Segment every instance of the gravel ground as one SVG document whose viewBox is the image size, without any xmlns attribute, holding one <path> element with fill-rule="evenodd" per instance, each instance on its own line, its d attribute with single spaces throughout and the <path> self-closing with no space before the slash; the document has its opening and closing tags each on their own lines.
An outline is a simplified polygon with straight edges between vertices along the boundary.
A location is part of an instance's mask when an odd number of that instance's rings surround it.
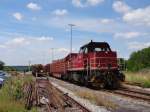
<svg viewBox="0 0 150 112">
<path fill-rule="evenodd" d="M 127 84 L 123 84 L 123 86 L 130 88 L 133 88 L 138 89 L 142 91 L 145 90 L 143 91 L 148 91 L 150 94 L 150 88 L 145 88 L 137 86 L 135 86 Z"/>
<path fill-rule="evenodd" d="M 64 81 L 53 78 L 49 77 L 51 78 L 49 78 L 52 83 L 56 86 L 63 91 L 67 93 L 72 97 L 74 98 L 81 103 L 87 107 L 93 112 L 106 112 L 110 111 L 117 112 L 150 112 L 150 104 L 149 104 L 146 102 L 125 97 L 118 95 L 102 91 L 98 90 L 95 90 L 80 86 L 66 82 L 64 82 Z M 78 92 L 80 91 L 88 91 L 92 92 L 92 93 L 102 97 L 106 100 L 104 101 L 110 101 L 117 106 L 116 107 L 116 108 L 112 110 L 113 109 L 109 110 L 111 109 L 106 109 L 106 108 L 102 106 L 98 106 L 94 103 L 88 100 L 81 98 L 74 93 Z"/>
</svg>

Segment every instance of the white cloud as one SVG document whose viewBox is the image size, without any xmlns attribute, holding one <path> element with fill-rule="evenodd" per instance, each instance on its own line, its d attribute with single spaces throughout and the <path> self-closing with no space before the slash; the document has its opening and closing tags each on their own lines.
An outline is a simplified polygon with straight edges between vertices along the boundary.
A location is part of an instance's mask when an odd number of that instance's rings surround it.
<svg viewBox="0 0 150 112">
<path fill-rule="evenodd" d="M 87 4 L 91 5 L 92 6 L 98 5 L 98 4 L 103 2 L 105 0 L 87 0 Z"/>
<path fill-rule="evenodd" d="M 143 25 L 150 26 L 150 5 L 144 8 L 140 8 L 134 9 L 127 5 L 125 2 L 121 1 L 115 1 L 112 6 L 115 11 L 120 13 L 123 14 L 123 18 L 122 16 L 123 21 L 124 21 L 131 24 L 136 25 Z"/>
<path fill-rule="evenodd" d="M 18 20 L 21 21 L 23 19 L 23 15 L 21 13 L 17 12 L 13 14 L 13 17 Z"/>
<path fill-rule="evenodd" d="M 132 8 L 128 6 L 125 2 L 121 1 L 115 1 L 113 4 L 113 9 L 117 12 L 122 13 L 126 13 L 130 11 L 131 9 Z"/>
<path fill-rule="evenodd" d="M 116 33 L 114 34 L 114 38 L 120 38 L 129 39 L 138 37 L 144 35 L 138 32 L 122 32 L 120 33 Z"/>
<path fill-rule="evenodd" d="M 81 2 L 81 0 L 72 0 L 72 4 L 77 7 L 84 7 L 84 6 Z"/>
<path fill-rule="evenodd" d="M 106 24 L 113 23 L 113 20 L 111 19 L 103 18 L 105 19 L 100 19 L 100 23 L 102 24 Z"/>
<path fill-rule="evenodd" d="M 55 38 L 51 37 L 47 37 L 44 36 L 36 38 L 37 40 L 42 41 L 51 41 Z"/>
<path fill-rule="evenodd" d="M 64 48 L 58 48 L 57 51 L 60 52 L 64 52 L 68 53 L 70 51 L 68 49 Z"/>
<path fill-rule="evenodd" d="M 6 48 L 6 46 L 4 45 L 0 45 L 0 48 Z"/>
<path fill-rule="evenodd" d="M 4 53 L 2 53 L 1 52 L 0 57 L 2 57 L 2 61 L 3 60 L 7 63 L 5 64 L 18 65 L 23 65 L 28 64 L 28 61 L 31 60 L 33 65 L 33 63 L 46 63 L 50 62 L 51 59 L 50 48 L 56 44 L 57 43 L 52 43 L 53 39 L 53 37 L 49 36 L 37 36 L 39 37 L 25 35 L 21 34 L 17 35 L 15 35 L 14 38 L 10 37 L 6 38 L 3 42 L 0 42 L 0 51 Z M 59 56 L 62 56 L 60 55 L 64 53 L 63 52 L 59 52 Z"/>
<path fill-rule="evenodd" d="M 52 12 L 52 13 L 57 16 L 63 16 L 68 14 L 68 11 L 65 9 L 57 9 Z"/>
<path fill-rule="evenodd" d="M 72 0 L 72 4 L 77 7 L 82 7 L 80 8 L 91 6 L 95 6 L 105 1 L 103 0 Z"/>
<path fill-rule="evenodd" d="M 66 17 L 64 18 L 53 18 L 49 19 L 49 25 L 55 27 L 63 28 L 67 25 L 69 24 L 67 23 L 72 23 L 76 25 L 75 28 L 77 27 L 78 30 L 93 32 L 99 33 L 104 32 L 114 32 L 114 30 L 118 30 L 114 28 L 116 27 L 115 25 L 115 21 L 113 19 L 105 18 L 70 18 Z"/>
<path fill-rule="evenodd" d="M 11 47 L 17 47 L 21 45 L 27 45 L 31 43 L 26 39 L 22 37 L 16 37 L 18 38 L 13 38 L 13 39 L 6 42 L 5 44 L 8 48 L 8 46 Z"/>
<path fill-rule="evenodd" d="M 128 43 L 128 49 L 134 50 L 138 50 L 148 47 L 150 47 L 150 42 L 140 43 L 142 42 L 132 42 Z"/>
<path fill-rule="evenodd" d="M 7 40 L 9 41 L 4 42 L 4 44 L 0 45 L 0 48 L 16 48 L 20 46 L 25 46 L 31 44 L 38 44 L 39 42 L 42 43 L 53 41 L 54 38 L 52 37 L 48 37 L 44 36 L 38 37 L 24 36 L 19 36 L 14 38 Z"/>
<path fill-rule="evenodd" d="M 127 13 L 123 16 L 123 20 L 126 22 L 138 25 L 146 25 L 150 26 L 150 6 L 149 6 L 145 8 L 141 8 L 133 10 Z"/>
<path fill-rule="evenodd" d="M 32 3 L 27 4 L 27 8 L 31 9 L 32 10 L 41 10 L 41 8 L 38 4 L 34 3 L 30 2 Z"/>
</svg>

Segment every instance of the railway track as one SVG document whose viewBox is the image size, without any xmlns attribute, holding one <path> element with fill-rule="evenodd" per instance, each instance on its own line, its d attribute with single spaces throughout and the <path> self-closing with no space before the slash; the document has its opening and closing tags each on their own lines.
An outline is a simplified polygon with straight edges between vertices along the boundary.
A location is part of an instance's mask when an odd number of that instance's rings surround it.
<svg viewBox="0 0 150 112">
<path fill-rule="evenodd" d="M 28 92 L 26 103 L 26 106 L 29 110 L 34 103 L 35 103 L 36 106 L 41 107 L 42 107 L 42 112 L 90 112 L 90 110 L 89 110 L 82 105 L 81 104 L 70 97 L 69 98 L 68 94 L 65 94 L 57 88 L 52 85 L 49 81 L 50 80 L 40 78 L 35 80 L 37 81 L 36 82 L 29 85 L 28 89 L 27 93 Z"/>
<path fill-rule="evenodd" d="M 122 82 L 125 84 L 135 86 L 139 86 L 140 88 L 141 84 L 142 83 L 137 83 L 135 82 L 133 83 L 125 81 L 126 82 Z"/>
<path fill-rule="evenodd" d="M 108 92 L 120 95 L 127 97 L 133 98 L 139 100 L 143 100 L 149 103 L 150 103 L 150 92 L 148 91 L 143 90 L 139 89 L 124 87 L 119 88 L 121 89 L 110 91 L 111 90 L 106 90 L 104 91 L 108 91 Z"/>
<path fill-rule="evenodd" d="M 102 91 L 106 91 L 106 92 L 115 94 L 123 96 L 128 97 L 139 100 L 143 100 L 149 103 L 150 103 L 150 91 L 148 91 L 143 89 L 139 89 L 134 87 L 127 87 L 130 85 L 126 85 L 124 84 L 117 90 L 112 90 L 102 89 Z"/>
<path fill-rule="evenodd" d="M 117 90 L 111 90 L 103 89 L 103 91 L 104 91 L 115 94 L 121 95 L 127 97 L 133 98 L 139 100 L 143 100 L 149 103 L 150 103 L 150 91 L 145 90 L 141 89 L 134 88 L 132 87 L 127 87 L 130 85 L 126 85 L 124 84 Z"/>
</svg>

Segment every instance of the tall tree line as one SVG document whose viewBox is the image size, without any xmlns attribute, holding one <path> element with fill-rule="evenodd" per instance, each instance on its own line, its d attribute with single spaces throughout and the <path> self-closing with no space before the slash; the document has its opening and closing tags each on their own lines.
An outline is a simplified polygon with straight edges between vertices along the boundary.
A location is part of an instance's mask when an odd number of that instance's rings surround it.
<svg viewBox="0 0 150 112">
<path fill-rule="evenodd" d="M 130 55 L 130 57 L 127 61 L 127 69 L 130 71 L 138 71 L 145 68 L 150 68 L 150 47 L 146 48 L 145 48 L 141 50 L 134 52 Z"/>
<path fill-rule="evenodd" d="M 0 60 L 0 70 L 3 70 L 4 68 L 5 63 L 4 62 Z"/>
</svg>

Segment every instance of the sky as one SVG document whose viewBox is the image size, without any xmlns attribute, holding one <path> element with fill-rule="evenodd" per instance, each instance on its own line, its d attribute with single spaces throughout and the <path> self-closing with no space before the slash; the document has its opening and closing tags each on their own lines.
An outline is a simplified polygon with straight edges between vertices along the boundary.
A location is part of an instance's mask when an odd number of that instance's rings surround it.
<svg viewBox="0 0 150 112">
<path fill-rule="evenodd" d="M 69 53 L 70 49 L 70 28 L 67 24 L 74 24 L 73 31 L 73 52 L 78 52 L 81 46 L 87 43 L 91 40 L 99 42 L 108 42 L 113 50 L 117 52 L 118 57 L 124 58 L 128 59 L 132 52 L 145 48 L 150 46 L 150 0 L 0 0 L 0 60 L 4 61 L 8 65 L 28 65 L 28 63 L 35 64 L 41 63 L 43 64 L 50 63 L 52 59 L 52 54 L 54 55 L 54 59 L 59 59 L 65 57 Z"/>
</svg>

